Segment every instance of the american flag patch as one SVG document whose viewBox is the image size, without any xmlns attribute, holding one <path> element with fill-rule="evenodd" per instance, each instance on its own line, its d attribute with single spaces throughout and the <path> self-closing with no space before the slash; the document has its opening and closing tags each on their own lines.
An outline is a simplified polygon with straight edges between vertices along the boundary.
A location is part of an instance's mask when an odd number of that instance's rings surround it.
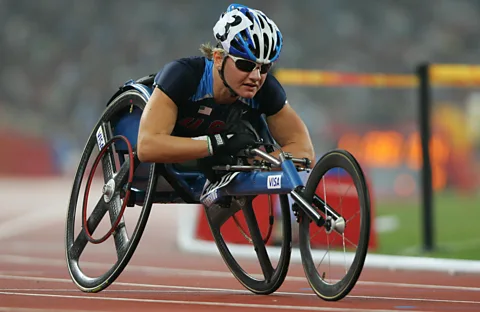
<svg viewBox="0 0 480 312">
<path fill-rule="evenodd" d="M 198 111 L 198 113 L 206 115 L 210 115 L 212 111 L 212 108 L 205 106 L 201 105 Z"/>
</svg>

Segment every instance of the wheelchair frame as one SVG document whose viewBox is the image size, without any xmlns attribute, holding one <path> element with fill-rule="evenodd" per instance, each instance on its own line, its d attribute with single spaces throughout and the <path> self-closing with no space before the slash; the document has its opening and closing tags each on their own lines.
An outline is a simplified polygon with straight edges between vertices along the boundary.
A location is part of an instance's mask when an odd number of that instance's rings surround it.
<svg viewBox="0 0 480 312">
<path fill-rule="evenodd" d="M 297 159 L 281 151 L 278 158 L 271 156 L 267 147 L 265 152 L 257 148 L 244 150 L 246 157 L 259 156 L 264 161 L 250 165 L 235 165 L 219 166 L 213 168 L 225 174 L 217 183 L 205 184 L 206 180 L 201 172 L 183 164 L 153 164 L 153 175 L 155 190 L 148 190 L 154 193 L 145 205 L 151 205 L 143 213 L 147 219 L 152 204 L 159 203 L 178 202 L 204 204 L 206 213 L 224 198 L 246 197 L 267 194 L 291 195 L 294 202 L 291 208 L 304 228 L 308 229 L 311 222 L 320 227 L 325 226 L 330 233 L 333 229 L 342 236 L 347 222 L 341 215 L 320 198 L 309 185 L 309 181 L 304 185 L 298 172 L 306 170 L 309 164 L 308 159 Z M 335 165 L 341 166 L 354 177 L 354 182 L 362 197 L 361 208 L 366 216 L 362 216 L 362 225 L 363 233 L 360 243 L 362 250 L 355 258 L 355 268 L 349 270 L 349 278 L 342 282 L 341 287 L 334 287 L 323 283 L 323 278 L 310 272 L 312 267 L 309 242 L 304 242 L 301 248 L 302 260 L 310 284 L 317 295 L 326 300 L 338 300 L 344 297 L 353 287 L 362 270 L 368 246 L 370 207 L 368 191 L 362 170 L 352 155 L 345 151 L 332 151 L 325 154 L 316 165 L 312 173 L 319 171 L 320 177 Z M 226 262 L 229 258 L 236 263 L 228 266 L 239 281 L 254 293 L 268 294 L 276 290 L 284 280 L 289 262 L 291 243 L 285 238 L 281 271 L 268 272 L 271 268 L 265 264 L 265 257 L 259 259 L 266 278 L 267 287 L 260 287 L 255 280 L 237 276 L 241 270 L 227 249 L 226 254 L 221 253 Z M 97 286 L 82 286 L 75 280 L 74 275 L 79 274 L 78 259 L 86 243 L 83 230 L 71 246 L 68 242 L 72 240 L 72 234 L 67 235 L 67 257 L 69 265 L 69 271 L 76 284 L 84 291 L 95 292 L 102 290 L 118 276 L 126 263 L 111 268 L 105 275 L 111 274 Z M 149 75 L 135 81 L 130 79 L 116 92 L 108 102 L 107 107 L 123 93 L 129 90 L 136 90 L 147 102 L 152 92 L 151 86 L 155 75 Z M 135 133 L 110 133 L 99 120 L 99 127 L 92 132 L 92 137 L 96 133 L 97 144 L 102 153 L 112 140 L 121 137 L 136 143 Z M 135 155 L 133 165 L 131 161 L 132 157 L 126 158 L 120 154 L 120 171 L 109 179 L 117 185 L 126 178 L 128 169 L 134 166 L 135 170 L 142 165 Z M 143 203 L 146 190 L 142 190 L 129 181 L 127 185 L 129 195 L 128 206 Z M 128 243 L 128 238 L 122 237 L 119 244 L 116 238 L 117 252 L 120 256 L 119 248 L 124 249 L 123 261 L 128 262 L 136 246 L 120 246 Z M 95 211 L 85 224 L 92 233 L 97 225 L 92 225 L 107 212 L 103 206 L 95 216 Z M 266 121 L 262 118 L 261 129 L 257 129 L 266 143 L 275 143 L 266 126 Z M 257 225 L 253 211 L 251 206 L 241 208 L 245 213 L 250 230 Z M 165 191 L 158 191 L 155 187 L 162 177 L 172 189 Z M 111 222 L 122 216 L 117 207 L 109 208 Z M 230 213 L 224 208 L 220 219 L 225 220 L 234 214 L 239 208 Z M 67 233 L 69 228 L 73 198 L 71 198 L 67 222 Z M 137 245 L 147 220 L 143 220 L 136 241 Z M 277 276 L 274 285 L 270 285 L 268 280 L 273 275 Z M 95 280 L 84 276 L 86 283 L 95 285 Z M 104 133 L 108 133 L 110 138 L 105 143 Z M 303 232 L 304 240 L 308 238 L 308 234 Z M 260 252 L 265 255 L 265 245 Z M 216 242 L 219 248 L 226 247 Z M 215 229 L 210 225 L 213 234 Z M 72 189 L 72 197 L 76 193 Z M 257 237 L 259 233 L 257 227 L 256 231 Z M 120 221 L 119 227 L 124 226 Z M 324 218 L 321 214 L 329 217 Z"/>
</svg>

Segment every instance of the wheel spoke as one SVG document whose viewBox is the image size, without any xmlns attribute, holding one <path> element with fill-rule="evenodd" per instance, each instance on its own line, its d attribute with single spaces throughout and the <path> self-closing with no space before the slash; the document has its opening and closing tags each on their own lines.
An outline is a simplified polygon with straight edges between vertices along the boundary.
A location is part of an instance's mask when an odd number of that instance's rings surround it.
<svg viewBox="0 0 480 312">
<path fill-rule="evenodd" d="M 240 207 L 236 205 L 232 205 L 231 207 L 227 209 L 221 207 L 217 205 L 213 205 L 210 207 L 206 207 L 207 211 L 206 213 L 211 225 L 215 228 L 219 230 L 225 222 L 227 222 L 229 219 L 231 217 L 240 210 Z"/>
<path fill-rule="evenodd" d="M 102 166 L 103 170 L 104 182 L 106 183 L 115 176 L 116 170 L 115 165 L 115 161 L 113 152 L 113 148 L 114 147 L 110 146 L 103 156 L 102 159 Z M 101 126 L 103 133 L 107 133 L 105 135 L 105 141 L 108 142 L 113 136 L 111 132 L 111 130 L 109 126 L 109 123 L 101 122 Z"/>
<path fill-rule="evenodd" d="M 118 172 L 115 176 L 113 180 L 114 180 L 116 187 L 116 191 L 122 187 L 127 181 L 129 172 L 130 160 L 127 158 L 122 165 Z"/>
<path fill-rule="evenodd" d="M 258 224 L 253 208 L 251 201 L 243 207 L 243 211 L 247 225 L 249 229 L 252 241 L 264 276 L 267 282 L 271 279 L 274 270 L 269 256 L 267 252 L 265 244 L 261 233 Z"/>
<path fill-rule="evenodd" d="M 360 211 L 359 211 L 354 214 L 347 220 L 345 222 L 346 225 L 353 220 L 356 216 L 360 214 Z"/>
<path fill-rule="evenodd" d="M 356 249 L 357 247 L 358 249 L 358 245 L 354 243 L 349 239 L 343 235 L 335 232 L 337 235 L 343 238 L 343 240 L 350 244 L 350 245 Z"/>
<path fill-rule="evenodd" d="M 115 244 L 118 258 L 121 259 L 126 251 L 129 243 L 129 240 L 123 216 L 117 227 L 113 233 L 114 239 Z M 112 226 L 116 221 L 120 213 L 122 202 L 119 195 L 116 195 L 109 204 L 109 214 Z"/>
<path fill-rule="evenodd" d="M 87 226 L 90 233 L 93 234 L 108 210 L 108 206 L 105 202 L 102 196 L 97 203 L 95 207 L 87 221 Z M 70 253 L 73 258 L 78 260 L 85 247 L 88 242 L 87 236 L 83 228 L 78 235 L 70 249 Z"/>
<path fill-rule="evenodd" d="M 114 194 L 108 205 L 108 209 L 111 223 L 112 226 L 120 215 L 122 203 L 120 196 L 120 191 L 128 176 L 130 164 L 129 158 L 122 165 L 117 174 L 116 172 L 115 161 L 113 151 L 113 147 L 109 147 L 105 155 L 102 159 L 102 165 L 104 172 L 105 183 L 109 182 L 109 180 L 113 178 L 114 184 Z M 113 233 L 118 258 L 120 259 L 124 254 L 128 246 L 129 240 L 126 230 L 124 219 L 122 215 L 122 219 Z M 110 125 L 110 123 L 104 123 L 102 126 L 107 134 L 107 141 L 113 137 Z"/>
</svg>

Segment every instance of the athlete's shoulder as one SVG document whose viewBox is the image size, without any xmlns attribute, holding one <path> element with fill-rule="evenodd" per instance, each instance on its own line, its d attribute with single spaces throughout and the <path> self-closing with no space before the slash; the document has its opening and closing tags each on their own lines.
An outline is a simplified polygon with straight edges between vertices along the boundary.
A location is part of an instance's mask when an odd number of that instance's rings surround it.
<svg viewBox="0 0 480 312">
<path fill-rule="evenodd" d="M 204 68 L 206 63 L 206 58 L 202 56 L 192 56 L 188 57 L 185 57 L 177 59 L 171 62 L 171 64 L 180 67 L 196 72 L 203 73 Z"/>
<path fill-rule="evenodd" d="M 279 111 L 284 106 L 287 99 L 286 93 L 283 87 L 276 77 L 272 73 L 268 73 L 264 83 L 254 98 L 258 103 L 261 111 L 268 115 L 272 115 Z"/>
<path fill-rule="evenodd" d="M 283 90 L 283 87 L 279 81 L 274 74 L 275 73 L 269 72 L 267 75 L 265 83 L 271 87 L 276 88 L 282 88 Z"/>
<path fill-rule="evenodd" d="M 168 63 L 156 74 L 154 81 L 154 86 L 159 88 L 164 92 L 175 102 L 184 100 L 194 93 L 198 84 L 202 77 L 205 67 L 206 61 L 204 57 L 195 56 L 189 57 L 179 58 Z"/>
<path fill-rule="evenodd" d="M 156 78 L 160 77 L 165 73 L 170 74 L 174 71 L 178 76 L 178 74 L 183 75 L 187 74 L 192 75 L 201 75 L 204 70 L 206 61 L 205 57 L 197 56 L 193 56 L 189 57 L 185 57 L 176 59 L 169 62 L 164 65 L 162 69 L 157 73 Z"/>
</svg>

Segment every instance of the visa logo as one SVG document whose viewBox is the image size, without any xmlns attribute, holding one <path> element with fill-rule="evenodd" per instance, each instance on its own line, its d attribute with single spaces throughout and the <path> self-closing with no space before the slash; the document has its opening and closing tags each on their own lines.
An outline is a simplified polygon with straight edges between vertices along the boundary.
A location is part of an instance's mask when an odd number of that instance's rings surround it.
<svg viewBox="0 0 480 312">
<path fill-rule="evenodd" d="M 98 129 L 96 134 L 97 142 L 100 151 L 106 144 L 102 128 L 102 126 L 101 125 Z"/>
<path fill-rule="evenodd" d="M 267 183 L 267 188 L 270 189 L 277 189 L 281 188 L 281 175 L 271 175 L 273 176 L 268 176 Z"/>
</svg>

